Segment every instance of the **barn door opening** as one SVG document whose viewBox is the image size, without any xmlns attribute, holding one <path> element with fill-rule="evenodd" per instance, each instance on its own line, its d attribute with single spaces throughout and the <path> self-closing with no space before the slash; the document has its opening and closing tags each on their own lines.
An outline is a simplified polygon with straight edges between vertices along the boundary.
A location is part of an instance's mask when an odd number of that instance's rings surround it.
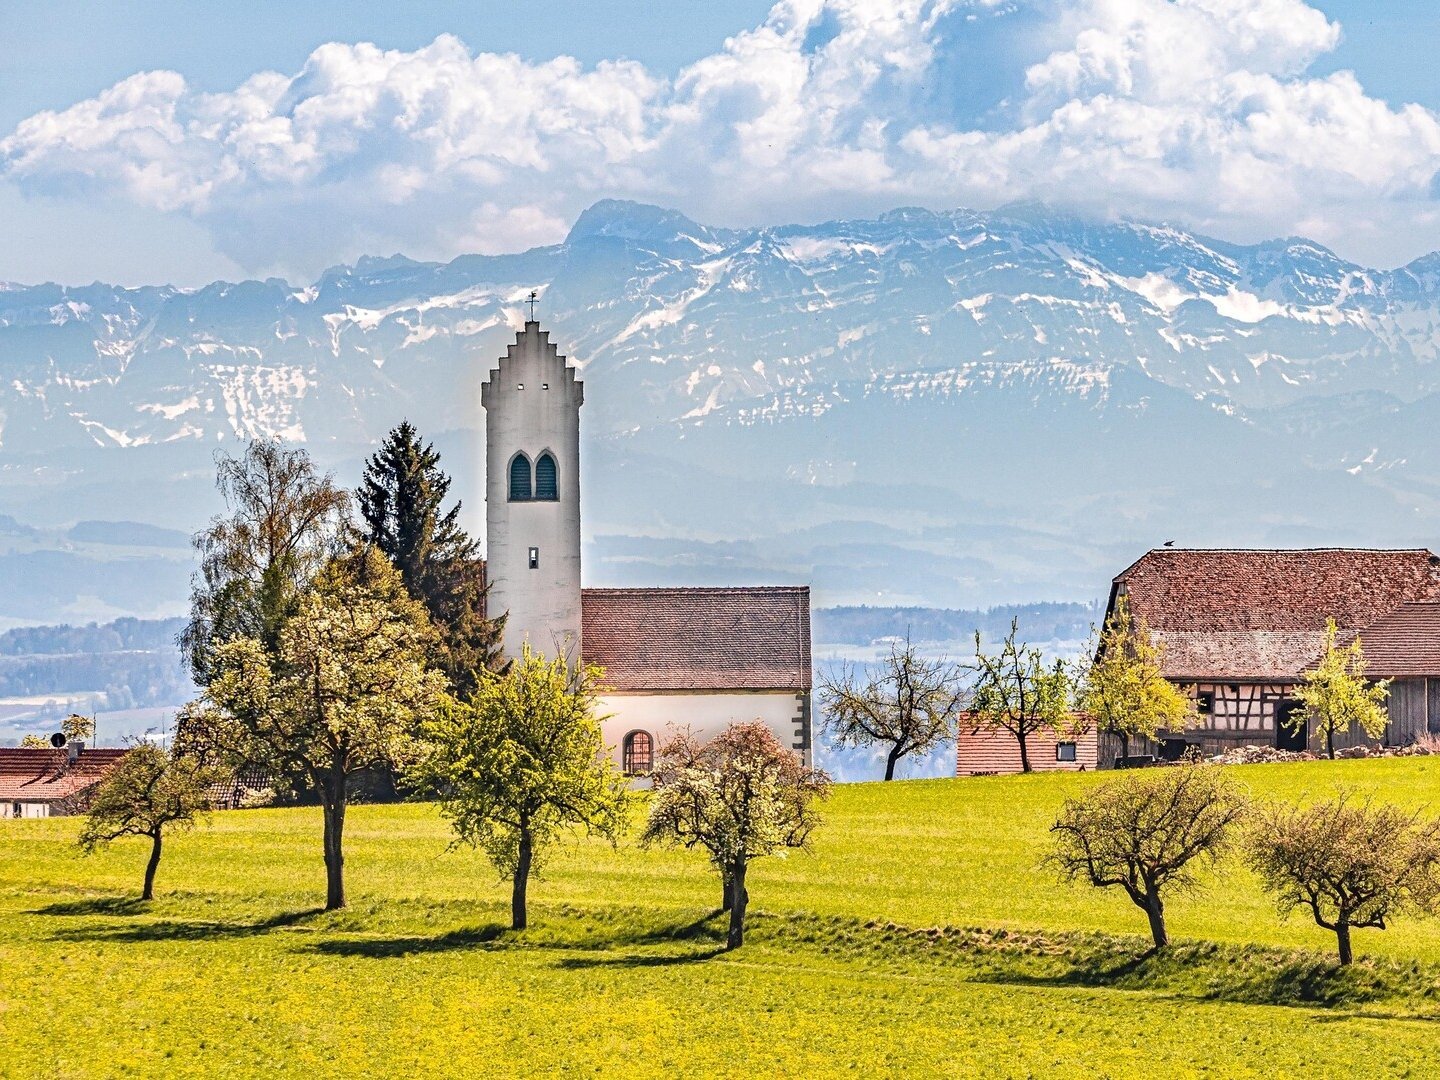
<svg viewBox="0 0 1440 1080">
<path fill-rule="evenodd" d="M 1303 704 L 1295 699 L 1284 699 L 1277 705 L 1276 718 L 1275 744 L 1278 749 L 1298 752 L 1306 750 L 1308 746 L 1308 724 L 1301 722 L 1295 727 L 1295 718 L 1303 709 Z"/>
</svg>

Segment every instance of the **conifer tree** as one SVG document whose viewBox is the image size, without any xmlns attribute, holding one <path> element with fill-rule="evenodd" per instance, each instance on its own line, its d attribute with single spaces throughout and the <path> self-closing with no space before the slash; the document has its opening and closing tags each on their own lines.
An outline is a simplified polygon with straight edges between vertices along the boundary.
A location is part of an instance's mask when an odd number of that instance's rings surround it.
<svg viewBox="0 0 1440 1080">
<path fill-rule="evenodd" d="M 439 467 L 440 456 L 407 420 L 392 430 L 368 463 L 357 495 L 364 537 L 395 564 L 411 597 L 423 603 L 440 637 L 437 663 L 458 693 L 466 696 L 475 690 L 480 674 L 498 661 L 500 623 L 485 618 L 483 563 L 478 554 L 478 543 L 459 525 L 460 501 L 446 510 L 443 506 L 452 481 Z"/>
</svg>

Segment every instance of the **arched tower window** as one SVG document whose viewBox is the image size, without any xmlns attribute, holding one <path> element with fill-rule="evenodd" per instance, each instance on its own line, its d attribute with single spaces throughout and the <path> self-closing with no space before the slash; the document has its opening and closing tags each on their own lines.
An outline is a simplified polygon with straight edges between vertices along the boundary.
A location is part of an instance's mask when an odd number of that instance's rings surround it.
<svg viewBox="0 0 1440 1080">
<path fill-rule="evenodd" d="M 509 475 L 509 501 L 529 501 L 533 498 L 531 466 L 529 459 L 522 453 L 517 455 L 511 460 Z"/>
<path fill-rule="evenodd" d="M 644 731 L 633 731 L 625 736 L 622 746 L 622 762 L 624 775 L 635 776 L 649 775 L 653 768 L 653 742 L 651 734 Z"/>
<path fill-rule="evenodd" d="M 535 500 L 554 501 L 558 499 L 557 466 L 554 457 L 548 452 L 544 452 L 537 460 L 535 464 Z"/>
</svg>

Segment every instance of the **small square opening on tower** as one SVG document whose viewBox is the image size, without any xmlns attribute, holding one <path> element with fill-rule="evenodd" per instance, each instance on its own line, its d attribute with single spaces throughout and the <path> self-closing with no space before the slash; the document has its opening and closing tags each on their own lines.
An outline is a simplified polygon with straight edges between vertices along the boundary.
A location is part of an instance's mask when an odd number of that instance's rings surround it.
<svg viewBox="0 0 1440 1080">
<path fill-rule="evenodd" d="M 539 565 L 539 551 L 538 547 L 530 547 L 528 550 L 528 563 L 529 569 L 534 570 L 538 569 Z"/>
</svg>

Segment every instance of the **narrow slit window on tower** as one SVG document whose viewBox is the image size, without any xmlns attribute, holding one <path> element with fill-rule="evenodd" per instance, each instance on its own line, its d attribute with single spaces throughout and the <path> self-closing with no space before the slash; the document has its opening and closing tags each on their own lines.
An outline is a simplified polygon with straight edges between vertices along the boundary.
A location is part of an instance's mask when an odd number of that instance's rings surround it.
<svg viewBox="0 0 1440 1080">
<path fill-rule="evenodd" d="M 533 498 L 531 464 L 522 452 L 513 458 L 510 466 L 509 483 L 509 501 L 529 501 Z"/>
<path fill-rule="evenodd" d="M 558 499 L 557 469 L 555 459 L 546 451 L 537 460 L 535 466 L 535 499 L 540 500 L 554 501 Z"/>
<path fill-rule="evenodd" d="M 534 570 L 539 568 L 539 547 L 530 547 L 528 550 L 528 563 L 529 569 Z"/>
</svg>

